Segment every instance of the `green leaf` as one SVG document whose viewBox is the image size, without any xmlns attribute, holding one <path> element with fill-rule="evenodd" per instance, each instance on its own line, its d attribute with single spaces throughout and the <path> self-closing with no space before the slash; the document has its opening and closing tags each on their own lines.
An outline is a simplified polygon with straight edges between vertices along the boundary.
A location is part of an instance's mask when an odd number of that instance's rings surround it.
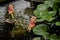
<svg viewBox="0 0 60 40">
<path fill-rule="evenodd" d="M 37 19 L 36 23 L 37 22 L 41 22 L 45 20 L 43 19 Z"/>
<path fill-rule="evenodd" d="M 45 38 L 43 39 L 49 39 L 49 33 L 48 32 L 44 32 L 42 36 Z"/>
<path fill-rule="evenodd" d="M 41 25 L 37 25 L 34 29 L 33 27 L 33 32 L 38 35 L 42 35 L 44 34 L 44 32 L 45 32 L 49 29 L 47 25 L 43 24 L 39 24 Z M 43 34 L 42 34 L 42 33 L 43 33 Z"/>
<path fill-rule="evenodd" d="M 50 34 L 50 40 L 57 40 L 57 35 L 56 34 L 52 34 L 51 36 Z"/>
<path fill-rule="evenodd" d="M 35 10 L 34 13 L 34 14 L 37 18 L 41 18 L 38 20 L 37 19 L 38 23 L 40 19 L 40 22 L 46 20 L 50 22 L 50 21 L 54 20 L 54 17 L 53 17 L 56 13 L 56 11 L 49 11 L 48 13 L 48 10 L 44 10 L 39 12 L 40 11 Z"/>
<path fill-rule="evenodd" d="M 55 25 L 60 26 L 60 22 L 56 22 Z"/>
<path fill-rule="evenodd" d="M 34 10 L 34 15 L 38 18 L 40 18 L 39 12 L 36 10 Z"/>
<path fill-rule="evenodd" d="M 49 7 L 45 4 L 41 4 L 37 6 L 36 10 L 40 11 L 39 12 L 47 9 Z"/>
<path fill-rule="evenodd" d="M 58 36 L 57 40 L 60 40 L 60 36 Z"/>
<path fill-rule="evenodd" d="M 34 34 L 41 35 L 46 39 L 50 38 L 49 37 L 49 33 L 46 31 L 49 29 L 47 25 L 43 24 L 39 24 L 41 25 L 38 25 L 34 28 L 33 29 Z"/>
<path fill-rule="evenodd" d="M 42 11 L 40 13 L 41 20 L 42 19 L 49 21 L 49 22 L 53 20 L 55 18 L 51 15 L 52 13 L 53 12 L 49 12 L 46 10 Z M 50 15 L 50 13 L 51 13 L 51 14 Z"/>
<path fill-rule="evenodd" d="M 45 1 L 44 4 L 48 7 L 52 7 L 53 6 L 53 2 L 47 1 Z"/>
<path fill-rule="evenodd" d="M 55 7 L 54 10 L 57 8 L 54 6 L 53 6 L 54 2 L 49 1 L 45 1 L 44 4 L 42 4 L 38 5 L 35 11 L 34 10 L 34 14 L 37 18 L 41 18 L 40 19 L 40 22 L 45 20 L 50 22 L 55 19 L 54 17 L 56 13 L 56 11 L 52 11 L 48 11 L 48 8 L 51 7 Z M 39 23 L 39 20 L 37 20 L 38 21 Z"/>
<path fill-rule="evenodd" d="M 55 16 L 56 12 L 57 11 L 49 11 L 49 13 L 51 16 Z"/>
<path fill-rule="evenodd" d="M 41 38 L 39 37 L 35 37 L 37 38 L 33 38 L 33 40 L 41 40 Z"/>
</svg>

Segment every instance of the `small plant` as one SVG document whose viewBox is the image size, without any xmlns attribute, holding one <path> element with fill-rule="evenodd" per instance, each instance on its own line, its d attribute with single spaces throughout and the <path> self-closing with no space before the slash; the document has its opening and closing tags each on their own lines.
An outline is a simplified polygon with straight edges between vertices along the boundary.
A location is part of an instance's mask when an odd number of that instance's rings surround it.
<svg viewBox="0 0 60 40">
<path fill-rule="evenodd" d="M 60 40 L 60 30 L 59 32 L 60 28 L 60 18 L 59 20 L 60 14 L 60 5 L 59 7 L 60 3 L 60 0 L 47 0 L 43 3 L 45 4 L 39 4 L 36 9 L 35 11 L 34 9 L 34 14 L 37 18 L 36 23 L 37 24 L 33 29 L 34 34 L 38 35 L 42 35 L 45 40 L 49 40 L 47 39 L 52 40 Z"/>
</svg>

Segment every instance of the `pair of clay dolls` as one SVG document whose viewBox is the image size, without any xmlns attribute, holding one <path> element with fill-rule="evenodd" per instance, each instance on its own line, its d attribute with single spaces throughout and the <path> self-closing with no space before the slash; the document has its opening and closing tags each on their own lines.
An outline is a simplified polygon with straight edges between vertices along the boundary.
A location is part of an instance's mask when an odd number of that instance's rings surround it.
<svg viewBox="0 0 60 40">
<path fill-rule="evenodd" d="M 14 4 L 10 4 L 8 7 L 8 13 L 14 21 L 15 23 L 16 19 L 14 19 Z M 34 28 L 36 21 L 36 17 L 34 16 L 32 16 L 28 27 L 28 31 L 29 31 L 33 28 Z M 6 19 L 6 22 L 11 23 L 13 23 L 9 21 L 9 19 Z"/>
</svg>

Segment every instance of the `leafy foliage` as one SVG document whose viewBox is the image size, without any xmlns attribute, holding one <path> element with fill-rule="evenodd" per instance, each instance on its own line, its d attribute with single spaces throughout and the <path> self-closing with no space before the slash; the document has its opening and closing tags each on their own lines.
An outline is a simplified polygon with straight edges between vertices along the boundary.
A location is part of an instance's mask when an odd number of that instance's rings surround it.
<svg viewBox="0 0 60 40">
<path fill-rule="evenodd" d="M 46 39 L 49 35 L 50 34 L 46 31 L 49 29 L 47 25 L 43 24 L 39 24 L 41 25 L 37 25 L 33 30 L 33 31 L 35 34 L 44 36 Z"/>
<path fill-rule="evenodd" d="M 39 37 L 37 37 L 32 40 L 41 40 L 41 38 Z"/>
<path fill-rule="evenodd" d="M 35 11 L 34 9 L 34 14 L 37 18 L 36 22 L 39 23 L 39 24 L 34 27 L 36 28 L 33 28 L 33 30 L 34 34 L 38 35 L 42 35 L 45 40 L 49 40 L 47 39 L 52 40 L 60 40 L 60 37 L 58 36 L 57 35 L 55 32 L 52 34 L 49 32 L 52 28 L 53 30 L 52 31 L 57 29 L 54 29 L 54 27 L 60 26 L 60 20 L 59 22 L 60 19 L 58 19 L 60 16 L 60 10 L 59 3 L 60 5 L 60 0 L 47 0 L 43 3 L 45 4 L 41 4 L 37 5 L 37 7 Z M 41 25 L 41 23 L 42 23 L 42 24 Z"/>
<path fill-rule="evenodd" d="M 56 25 L 59 26 L 60 26 L 60 22 L 56 22 Z"/>
<path fill-rule="evenodd" d="M 54 7 L 53 8 L 55 7 L 52 5 L 56 5 L 52 2 L 46 1 L 45 0 L 44 4 L 41 4 L 37 6 L 36 10 L 34 10 L 34 13 L 36 17 L 44 20 L 51 21 L 54 19 L 55 19 L 54 16 L 56 14 L 56 10 L 52 11 L 48 11 L 49 6 L 50 7 Z"/>
</svg>

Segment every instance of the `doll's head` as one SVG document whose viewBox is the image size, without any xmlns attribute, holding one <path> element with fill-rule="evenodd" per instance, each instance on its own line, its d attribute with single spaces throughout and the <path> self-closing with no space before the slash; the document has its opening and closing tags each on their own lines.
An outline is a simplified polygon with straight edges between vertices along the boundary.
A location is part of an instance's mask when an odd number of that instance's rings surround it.
<svg viewBox="0 0 60 40">
<path fill-rule="evenodd" d="M 15 5 L 11 4 L 8 6 L 8 10 L 9 14 L 12 14 L 14 11 L 14 6 Z"/>
</svg>

